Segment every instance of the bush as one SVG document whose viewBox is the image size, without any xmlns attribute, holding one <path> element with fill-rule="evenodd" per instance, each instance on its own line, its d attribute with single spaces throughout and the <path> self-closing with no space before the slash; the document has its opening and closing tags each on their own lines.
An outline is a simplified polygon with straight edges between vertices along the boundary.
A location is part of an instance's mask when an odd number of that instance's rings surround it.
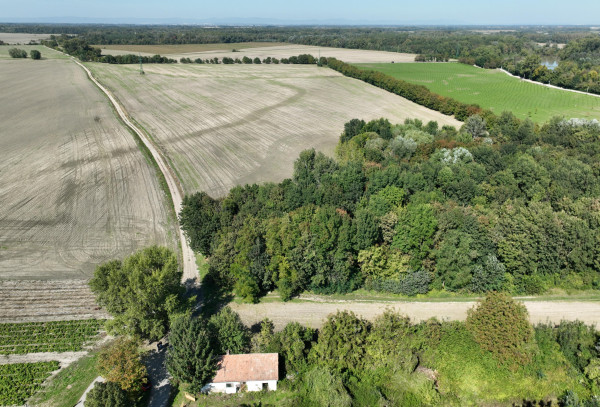
<svg viewBox="0 0 600 407">
<path fill-rule="evenodd" d="M 533 331 L 528 319 L 528 313 L 524 305 L 515 302 L 508 294 L 491 292 L 476 307 L 469 310 L 466 322 L 467 329 L 473 334 L 476 341 L 482 348 L 490 352 L 501 362 L 513 366 L 528 362 L 530 357 L 525 347 L 533 339 Z"/>
<path fill-rule="evenodd" d="M 101 351 L 98 356 L 97 365 L 97 371 L 109 382 L 117 383 L 123 391 L 133 392 L 140 391 L 142 384 L 146 383 L 147 370 L 141 361 L 141 357 L 138 351 L 138 344 L 135 340 L 119 337 L 115 342 Z"/>
<path fill-rule="evenodd" d="M 97 382 L 87 395 L 85 402 L 85 407 L 127 407 L 131 405 L 130 400 L 128 400 L 127 393 L 121 389 L 121 387 L 116 383 L 110 382 L 106 383 L 102 382 Z"/>
<path fill-rule="evenodd" d="M 41 58 L 41 52 L 37 50 L 31 50 L 30 53 L 31 58 L 34 60 L 40 60 Z"/>
<path fill-rule="evenodd" d="M 27 58 L 27 52 L 24 50 L 16 48 L 13 48 L 9 49 L 9 55 L 13 58 Z"/>
</svg>

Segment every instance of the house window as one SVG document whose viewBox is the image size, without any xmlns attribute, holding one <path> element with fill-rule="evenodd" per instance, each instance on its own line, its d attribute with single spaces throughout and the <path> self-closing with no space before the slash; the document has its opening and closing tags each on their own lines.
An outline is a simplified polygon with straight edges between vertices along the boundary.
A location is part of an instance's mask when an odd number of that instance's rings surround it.
<svg viewBox="0 0 600 407">
<path fill-rule="evenodd" d="M 262 383 L 262 390 L 268 390 L 268 383 Z"/>
<path fill-rule="evenodd" d="M 228 388 L 232 388 L 233 386 L 233 384 L 231 383 L 226 383 L 226 387 Z"/>
</svg>

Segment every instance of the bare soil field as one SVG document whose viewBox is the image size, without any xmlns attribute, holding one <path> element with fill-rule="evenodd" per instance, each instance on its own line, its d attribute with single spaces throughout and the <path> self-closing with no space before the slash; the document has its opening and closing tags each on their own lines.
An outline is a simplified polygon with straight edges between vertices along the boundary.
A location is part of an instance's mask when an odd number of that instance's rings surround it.
<svg viewBox="0 0 600 407">
<path fill-rule="evenodd" d="M 27 44 L 31 41 L 37 41 L 49 38 L 51 34 L 39 34 L 17 33 L 0 33 L 0 40 L 8 44 Z"/>
<path fill-rule="evenodd" d="M 114 55 L 135 53 L 140 52 L 144 55 L 152 55 L 158 53 L 178 60 L 182 57 L 194 59 L 198 58 L 207 59 L 228 57 L 241 59 L 245 56 L 253 59 L 258 56 L 261 60 L 271 56 L 279 59 L 304 54 L 310 54 L 314 56 L 334 57 L 349 63 L 369 63 L 414 62 L 415 54 L 401 53 L 382 51 L 350 49 L 288 44 L 268 43 L 268 46 L 261 45 L 257 46 L 243 47 L 238 44 L 214 44 L 196 45 L 190 44 L 186 46 L 180 45 L 150 46 L 119 46 L 105 45 L 106 49 L 102 49 L 103 54 L 110 54 Z M 213 46 L 214 48 L 205 50 L 200 47 Z M 240 52 L 232 52 L 233 47 Z M 198 46 L 198 50 L 193 49 Z"/>
<path fill-rule="evenodd" d="M 453 118 L 433 111 L 360 81 L 345 77 L 331 69 L 314 66 L 284 65 L 144 65 L 145 75 L 139 75 L 137 66 L 99 64 L 87 64 L 98 79 L 112 91 L 133 118 L 145 128 L 171 162 L 182 184 L 185 193 L 205 191 L 214 197 L 223 196 L 235 185 L 269 181 L 279 181 L 292 175 L 293 163 L 302 149 L 315 148 L 332 155 L 345 122 L 353 118 L 371 119 L 386 117 L 395 123 L 414 117 L 427 121 L 436 119 L 439 124 L 461 125 Z"/>
<path fill-rule="evenodd" d="M 441 320 L 466 320 L 467 310 L 474 306 L 476 302 L 346 302 L 342 301 L 333 303 L 321 302 L 306 302 L 270 302 L 255 304 L 229 304 L 232 309 L 240 314 L 241 319 L 247 326 L 251 326 L 266 318 L 272 319 L 276 329 L 282 329 L 288 322 L 296 322 L 315 328 L 321 327 L 327 316 L 339 310 L 349 310 L 369 320 L 373 320 L 387 309 L 391 309 L 408 316 L 414 321 L 421 321 L 436 317 Z M 530 315 L 531 323 L 548 322 L 558 323 L 562 320 L 579 320 L 589 324 L 600 325 L 600 302 L 540 301 L 524 301 Z"/>
<path fill-rule="evenodd" d="M 96 306 L 94 296 L 87 284 L 87 280 L 62 280 L 46 281 L 16 280 L 12 281 L 0 280 L 0 323 L 15 322 L 53 321 L 91 319 L 106 319 L 111 317 L 104 311 Z"/>
<path fill-rule="evenodd" d="M 116 118 L 105 96 L 89 81 L 81 68 L 55 51 L 45 48 L 43 54 L 47 59 L 43 61 L 0 59 L 0 149 L 2 156 L 0 163 L 0 280 L 17 279 L 29 280 L 88 279 L 98 263 L 128 255 L 140 248 L 154 243 L 175 247 L 175 237 L 168 220 L 168 205 L 153 168 L 140 151 L 133 137 Z M 48 313 L 59 314 L 58 310 L 49 308 Z M 87 300 L 88 305 L 93 306 L 93 300 Z M 3 294 L 0 298 L 5 301 L 8 297 Z M 32 291 L 37 283 L 30 283 Z"/>
<path fill-rule="evenodd" d="M 231 51 L 234 49 L 239 50 L 247 48 L 257 48 L 278 46 L 285 45 L 284 43 L 272 42 L 245 42 L 243 43 L 227 43 L 205 44 L 171 44 L 161 45 L 122 45 L 118 44 L 96 45 L 92 46 L 103 49 L 103 54 L 109 54 L 116 55 L 123 54 L 140 53 L 150 55 L 160 54 L 163 55 L 204 52 L 209 51 Z"/>
</svg>

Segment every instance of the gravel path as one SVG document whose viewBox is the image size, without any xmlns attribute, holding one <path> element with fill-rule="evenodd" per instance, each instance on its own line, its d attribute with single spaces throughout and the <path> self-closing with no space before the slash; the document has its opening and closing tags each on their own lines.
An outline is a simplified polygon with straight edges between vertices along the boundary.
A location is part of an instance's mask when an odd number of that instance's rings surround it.
<svg viewBox="0 0 600 407">
<path fill-rule="evenodd" d="M 169 188 L 173 204 L 177 214 L 180 212 L 182 205 L 182 190 L 178 179 L 158 149 L 140 128 L 132 122 L 124 109 L 108 89 L 106 88 L 94 77 L 89 69 L 74 58 L 71 60 L 82 67 L 86 72 L 88 76 L 109 99 L 118 114 L 125 124 L 138 135 L 144 144 L 150 151 L 164 176 Z M 198 274 L 195 260 L 195 256 L 186 239 L 181 228 L 177 227 L 183 256 L 183 271 L 182 282 L 187 285 L 193 284 L 197 279 Z"/>
<path fill-rule="evenodd" d="M 468 309 L 474 306 L 477 302 L 342 302 L 332 303 L 320 302 L 276 302 L 256 304 L 230 304 L 231 308 L 239 313 L 244 323 L 249 326 L 257 323 L 267 317 L 274 322 L 276 329 L 282 329 L 288 322 L 296 322 L 315 328 L 321 327 L 323 322 L 328 315 L 339 310 L 349 310 L 367 319 L 372 320 L 387 309 L 392 309 L 408 316 L 415 321 L 420 321 L 435 317 L 441 320 L 465 320 Z M 580 320 L 588 324 L 594 324 L 600 327 L 600 302 L 537 301 L 523 301 L 529 311 L 531 323 L 545 322 L 549 321 L 557 324 L 561 319 L 571 320 Z"/>
<path fill-rule="evenodd" d="M 98 382 L 104 382 L 105 380 L 103 377 L 99 376 L 94 379 L 94 380 L 88 387 L 83 394 L 78 402 L 75 406 L 76 407 L 82 407 L 84 406 L 87 395 L 95 385 Z"/>
</svg>

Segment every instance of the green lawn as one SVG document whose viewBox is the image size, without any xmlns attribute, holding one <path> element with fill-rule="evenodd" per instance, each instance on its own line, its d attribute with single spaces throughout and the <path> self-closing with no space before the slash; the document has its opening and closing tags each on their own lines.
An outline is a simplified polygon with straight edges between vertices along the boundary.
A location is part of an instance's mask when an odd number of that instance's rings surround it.
<svg viewBox="0 0 600 407">
<path fill-rule="evenodd" d="M 600 118 L 600 98 L 551 88 L 513 78 L 498 70 L 488 70 L 457 63 L 399 63 L 385 64 L 354 64 L 359 68 L 376 70 L 405 81 L 425 86 L 433 92 L 445 96 L 451 97 L 463 103 L 477 104 L 498 114 L 504 111 L 511 111 L 521 119 L 528 118 L 536 122 L 544 122 L 554 116 L 586 118 Z"/>
</svg>

